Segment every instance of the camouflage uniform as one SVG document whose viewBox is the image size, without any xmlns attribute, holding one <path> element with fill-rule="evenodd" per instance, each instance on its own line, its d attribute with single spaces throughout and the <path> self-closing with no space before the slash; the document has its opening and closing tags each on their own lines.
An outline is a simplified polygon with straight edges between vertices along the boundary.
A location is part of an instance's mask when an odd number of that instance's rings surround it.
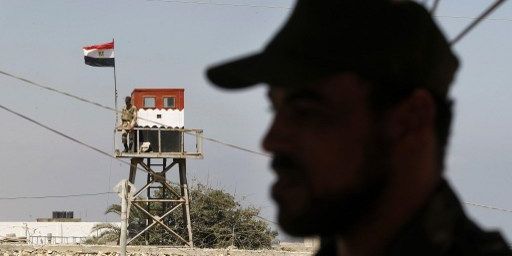
<svg viewBox="0 0 512 256">
<path fill-rule="evenodd" d="M 397 256 L 402 255 L 413 256 L 446 256 L 467 255 L 471 256 L 490 255 L 512 255 L 511 251 L 501 235 L 497 232 L 485 232 L 466 216 L 460 203 L 456 196 L 446 181 L 442 181 L 435 193 L 432 195 L 424 207 L 418 211 L 409 223 L 405 224 L 388 248 L 379 255 L 388 256 Z M 334 239 L 322 239 L 322 244 L 317 256 L 336 255 L 336 243 Z"/>
<path fill-rule="evenodd" d="M 125 152 L 132 149 L 134 140 L 135 134 L 134 130 L 132 128 L 136 126 L 137 114 L 137 109 L 136 107 L 132 105 L 131 107 L 127 109 L 127 107 L 123 108 L 121 118 L 122 124 L 121 122 L 122 134 L 122 142 L 125 148 Z M 129 138 L 129 146 L 127 143 Z"/>
</svg>

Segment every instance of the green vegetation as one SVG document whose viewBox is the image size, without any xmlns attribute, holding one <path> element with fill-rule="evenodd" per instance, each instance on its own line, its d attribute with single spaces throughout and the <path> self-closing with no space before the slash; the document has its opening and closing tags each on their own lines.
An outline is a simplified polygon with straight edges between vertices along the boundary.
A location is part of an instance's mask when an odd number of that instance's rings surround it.
<svg viewBox="0 0 512 256">
<path fill-rule="evenodd" d="M 190 189 L 191 204 L 190 209 L 194 246 L 202 248 L 224 248 L 230 246 L 234 246 L 241 249 L 255 249 L 270 248 L 272 241 L 277 237 L 277 232 L 272 230 L 267 223 L 257 217 L 259 213 L 259 209 L 252 207 L 244 208 L 235 200 L 234 196 L 221 190 L 209 188 L 200 184 Z M 130 244 L 151 245 L 182 245 L 184 244 L 158 224 Z M 95 226 L 93 231 L 98 231 L 99 235 L 92 238 L 87 242 L 100 244 L 118 241 L 120 232 L 119 227 L 105 224 Z M 162 220 L 184 238 L 188 237 L 183 220 L 181 207 Z M 132 237 L 145 227 L 146 217 L 136 208 L 132 206 L 129 218 L 129 233 Z M 151 204 L 150 211 L 162 211 L 162 207 L 169 209 L 175 205 Z M 120 214 L 121 208 L 115 204 L 107 209 L 106 213 L 113 213 Z"/>
</svg>

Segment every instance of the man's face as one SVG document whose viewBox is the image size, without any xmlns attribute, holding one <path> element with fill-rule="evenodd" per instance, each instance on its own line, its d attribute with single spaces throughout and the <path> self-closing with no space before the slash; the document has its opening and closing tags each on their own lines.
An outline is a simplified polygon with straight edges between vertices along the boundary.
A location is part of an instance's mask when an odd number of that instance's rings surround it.
<svg viewBox="0 0 512 256">
<path fill-rule="evenodd" d="M 365 81 L 350 73 L 345 73 L 326 78 L 316 83 L 297 88 L 270 86 L 269 96 L 275 111 L 274 120 L 263 142 L 263 147 L 273 154 L 272 166 L 278 178 L 272 189 L 272 195 L 279 207 L 279 221 L 283 229 L 293 235 L 330 234 L 334 232 L 350 232 L 351 225 L 356 225 L 360 217 L 370 210 L 386 183 L 388 151 L 382 135 L 381 127 L 370 107 L 368 100 L 368 89 Z"/>
<path fill-rule="evenodd" d="M 132 105 L 131 104 L 131 98 L 125 98 L 125 104 L 128 106 Z"/>
</svg>

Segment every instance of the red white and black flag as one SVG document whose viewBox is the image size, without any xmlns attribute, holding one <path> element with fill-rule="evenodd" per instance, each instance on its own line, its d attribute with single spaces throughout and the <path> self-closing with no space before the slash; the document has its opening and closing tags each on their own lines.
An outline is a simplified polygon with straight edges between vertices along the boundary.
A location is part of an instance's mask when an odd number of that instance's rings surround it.
<svg viewBox="0 0 512 256">
<path fill-rule="evenodd" d="M 83 47 L 85 64 L 92 66 L 101 67 L 115 67 L 114 48 L 114 42 L 112 42 L 96 45 L 87 46 Z"/>
</svg>

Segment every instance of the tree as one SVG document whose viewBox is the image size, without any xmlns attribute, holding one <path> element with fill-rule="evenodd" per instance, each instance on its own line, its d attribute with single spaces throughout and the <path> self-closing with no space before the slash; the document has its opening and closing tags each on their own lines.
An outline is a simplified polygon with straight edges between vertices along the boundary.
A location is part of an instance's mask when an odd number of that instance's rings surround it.
<svg viewBox="0 0 512 256">
<path fill-rule="evenodd" d="M 243 207 L 235 200 L 234 196 L 219 189 L 213 189 L 199 184 L 190 189 L 190 211 L 194 246 L 202 248 L 221 248 L 232 246 L 243 249 L 255 249 L 270 248 L 272 241 L 277 237 L 277 232 L 271 229 L 268 223 L 258 218 L 259 209 L 252 207 Z M 177 238 L 165 231 L 162 227 L 157 225 L 149 230 L 147 236 L 136 239 L 132 244 L 146 244 L 146 238 L 149 244 L 183 245 Z M 177 210 L 163 220 L 167 224 L 183 237 L 187 237 L 186 229 L 181 211 Z M 129 218 L 129 233 L 133 235 L 144 228 L 145 216 L 133 206 Z M 112 228 L 98 226 L 98 230 L 102 230 L 96 241 L 103 241 L 109 238 L 117 241 L 120 233 Z M 115 213 L 120 214 L 120 205 L 113 205 L 107 209 L 106 213 Z M 151 211 L 161 211 L 162 204 L 152 206 Z"/>
<path fill-rule="evenodd" d="M 89 238 L 84 242 L 87 244 L 106 244 L 112 242 L 113 242 L 119 243 L 120 231 L 121 233 L 120 227 L 114 224 L 110 223 L 99 223 L 101 224 L 97 224 L 92 228 L 91 232 L 99 232 L 99 235 Z"/>
</svg>

